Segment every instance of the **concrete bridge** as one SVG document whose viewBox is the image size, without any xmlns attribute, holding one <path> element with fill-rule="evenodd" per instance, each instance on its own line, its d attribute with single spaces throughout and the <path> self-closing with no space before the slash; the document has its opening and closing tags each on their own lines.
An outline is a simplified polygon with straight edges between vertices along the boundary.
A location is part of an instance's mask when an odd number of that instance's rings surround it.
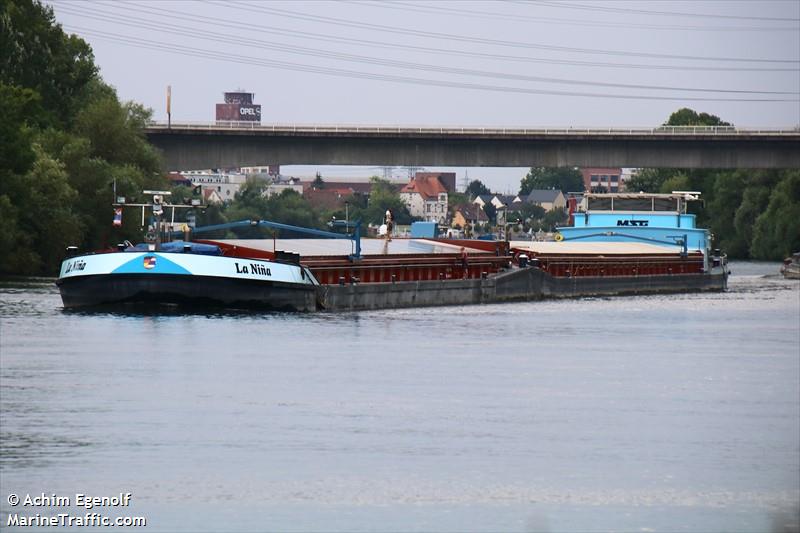
<svg viewBox="0 0 800 533">
<path fill-rule="evenodd" d="M 765 169 L 800 168 L 800 127 L 792 129 L 745 129 L 721 126 L 587 129 L 583 128 L 509 128 L 301 125 L 266 125 L 239 122 L 206 124 L 172 123 L 152 123 L 145 129 L 149 141 L 164 152 L 167 169 L 174 170 L 281 164 L 400 166 L 517 167 L 541 166 L 691 168 L 754 168 Z"/>
</svg>

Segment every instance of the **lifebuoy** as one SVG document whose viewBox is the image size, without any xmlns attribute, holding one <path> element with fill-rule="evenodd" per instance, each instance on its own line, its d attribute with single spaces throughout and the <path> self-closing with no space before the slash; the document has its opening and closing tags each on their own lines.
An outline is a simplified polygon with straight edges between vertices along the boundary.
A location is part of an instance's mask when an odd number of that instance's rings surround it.
<svg viewBox="0 0 800 533">
<path fill-rule="evenodd" d="M 558 233 L 555 233 L 554 239 L 556 242 L 560 242 L 564 240 L 564 236 L 560 233 L 556 232 Z"/>
</svg>

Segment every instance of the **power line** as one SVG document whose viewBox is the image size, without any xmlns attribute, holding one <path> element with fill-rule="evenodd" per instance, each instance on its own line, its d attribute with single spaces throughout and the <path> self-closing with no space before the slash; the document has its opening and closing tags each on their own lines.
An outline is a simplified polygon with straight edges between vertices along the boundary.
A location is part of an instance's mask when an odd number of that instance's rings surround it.
<svg viewBox="0 0 800 533">
<path fill-rule="evenodd" d="M 189 27 L 185 25 L 177 26 L 130 16 L 122 16 L 94 9 L 89 11 L 69 5 L 64 11 L 78 14 L 83 17 L 107 22 L 113 21 L 124 26 L 175 32 L 179 31 L 188 36 L 225 43 L 237 43 L 244 46 L 281 51 L 287 53 L 314 57 L 331 58 L 345 61 L 437 73 L 442 73 L 528 82 L 584 86 L 591 85 L 599 87 L 669 91 L 734 94 L 759 94 L 786 95 L 795 93 L 780 91 L 767 91 L 661 86 L 593 81 L 522 75 L 400 61 L 292 46 L 278 44 L 255 39 L 244 39 L 228 35 Z"/>
<path fill-rule="evenodd" d="M 542 49 L 558 51 L 597 55 L 609 55 L 643 57 L 662 59 L 678 59 L 700 61 L 719 61 L 782 64 L 791 64 L 800 63 L 800 60 L 773 59 L 759 58 L 741 58 L 683 55 L 611 50 L 577 48 L 553 45 L 471 37 L 452 34 L 399 28 L 392 26 L 377 24 L 357 22 L 334 17 L 320 16 L 289 10 L 265 7 L 261 5 L 252 5 L 236 0 L 227 0 L 223 5 L 214 0 L 202 0 L 207 3 L 226 6 L 252 12 L 260 12 L 295 19 L 317 22 L 339 26 L 373 30 L 443 40 L 475 43 L 517 48 Z"/>
<path fill-rule="evenodd" d="M 501 13 L 460 8 L 458 9 L 443 7 L 434 4 L 422 5 L 396 0 L 339 0 L 356 5 L 376 8 L 425 13 L 452 14 L 459 16 L 486 19 L 541 22 L 573 26 L 619 28 L 641 30 L 666 30 L 720 32 L 763 31 L 771 32 L 780 31 L 800 32 L 800 28 L 791 27 L 779 28 L 772 26 L 704 26 L 670 25 L 662 25 L 637 23 L 633 25 L 628 23 L 601 21 L 585 21 L 555 17 L 533 16 L 519 14 Z"/>
<path fill-rule="evenodd" d="M 518 56 L 451 49 L 434 48 L 408 44 L 399 44 L 336 36 L 325 34 L 305 32 L 298 30 L 287 30 L 278 27 L 261 24 L 256 28 L 242 27 L 242 22 L 218 17 L 213 18 L 195 15 L 170 9 L 146 7 L 130 2 L 115 2 L 113 7 L 159 16 L 163 14 L 176 15 L 205 24 L 233 28 L 239 32 L 244 31 L 261 34 L 265 31 L 287 37 L 365 46 L 371 49 L 379 48 L 421 52 L 430 54 L 468 57 L 472 59 L 477 57 L 501 61 L 566 65 L 594 68 L 605 68 L 647 70 L 737 72 L 799 72 L 800 67 L 757 67 L 668 65 L 619 63 Z"/>
<path fill-rule="evenodd" d="M 535 2 L 531 2 L 523 0 L 512 0 L 518 3 L 542 5 L 551 7 L 601 12 L 623 13 L 634 14 L 682 17 L 723 19 L 738 20 L 780 22 L 784 23 L 789 22 L 800 22 L 800 18 L 765 17 L 761 16 L 749 16 L 718 14 L 710 14 L 681 12 L 659 11 L 596 5 L 591 5 L 563 2 L 555 2 L 544 0 L 535 0 Z"/>
<path fill-rule="evenodd" d="M 240 55 L 232 56 L 226 53 L 196 48 L 191 48 L 137 37 L 133 38 L 111 33 L 69 25 L 70 30 L 103 39 L 136 47 L 169 52 L 204 59 L 210 59 L 228 63 L 235 63 L 287 70 L 322 74 L 340 77 L 392 82 L 417 85 L 478 90 L 505 93 L 564 96 L 609 99 L 631 99 L 661 101 L 702 101 L 725 102 L 760 102 L 764 103 L 799 102 L 800 98 L 793 99 L 781 98 L 744 98 L 678 97 L 632 94 L 619 94 L 561 91 L 490 85 L 382 74 L 329 67 L 323 67 L 293 62 L 278 61 Z"/>
</svg>

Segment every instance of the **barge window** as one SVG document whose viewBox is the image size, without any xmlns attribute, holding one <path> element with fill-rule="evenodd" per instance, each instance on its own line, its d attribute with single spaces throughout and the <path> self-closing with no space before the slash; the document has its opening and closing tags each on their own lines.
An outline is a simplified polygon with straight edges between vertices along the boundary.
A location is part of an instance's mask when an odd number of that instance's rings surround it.
<svg viewBox="0 0 800 533">
<path fill-rule="evenodd" d="M 679 207 L 677 198 L 659 198 L 650 196 L 646 196 L 641 198 L 635 197 L 605 197 L 589 198 L 588 209 L 594 211 L 645 211 L 678 212 Z"/>
<path fill-rule="evenodd" d="M 678 211 L 677 200 L 673 198 L 653 198 L 653 211 Z"/>
</svg>

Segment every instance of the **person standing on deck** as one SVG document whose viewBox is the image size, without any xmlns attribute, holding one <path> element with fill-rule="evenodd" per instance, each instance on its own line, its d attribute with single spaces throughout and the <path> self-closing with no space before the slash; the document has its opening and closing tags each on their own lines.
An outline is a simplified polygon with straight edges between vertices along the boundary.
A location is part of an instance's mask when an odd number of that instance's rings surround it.
<svg viewBox="0 0 800 533">
<path fill-rule="evenodd" d="M 391 238 L 393 230 L 393 214 L 388 208 L 385 214 L 384 223 L 386 226 L 386 240 L 387 242 L 391 241 Z"/>
</svg>

